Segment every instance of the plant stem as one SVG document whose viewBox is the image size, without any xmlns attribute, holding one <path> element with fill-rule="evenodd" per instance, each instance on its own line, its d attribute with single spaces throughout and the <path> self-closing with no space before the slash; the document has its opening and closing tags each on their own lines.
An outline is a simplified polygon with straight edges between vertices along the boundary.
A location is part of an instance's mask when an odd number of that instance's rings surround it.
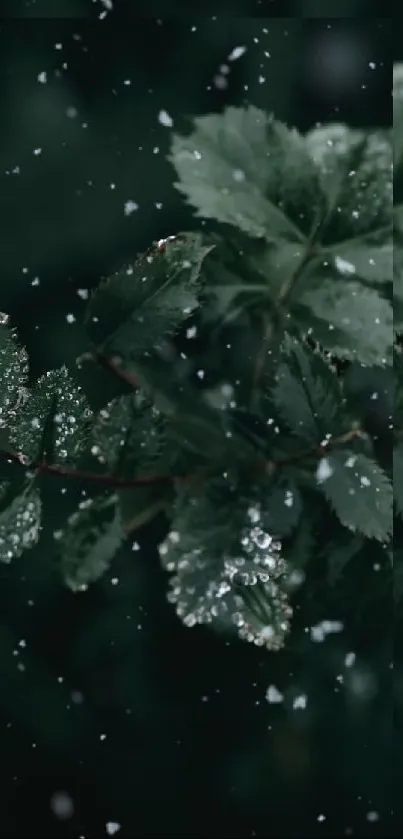
<svg viewBox="0 0 403 839">
<path fill-rule="evenodd" d="M 106 473 L 100 473 L 77 469 L 73 467 L 43 462 L 30 462 L 23 454 L 0 449 L 0 459 L 11 461 L 29 470 L 44 474 L 57 474 L 61 476 L 91 481 L 113 487 L 118 489 L 131 488 L 144 485 L 181 482 L 199 484 L 216 472 L 214 467 L 208 467 L 187 475 L 150 475 L 136 476 L 132 478 L 123 478 L 117 475 Z M 334 448 L 352 440 L 363 437 L 363 432 L 355 427 L 340 436 L 324 444 L 310 448 L 286 458 L 270 461 L 258 459 L 251 464 L 251 471 L 256 471 L 267 474 L 277 469 L 310 457 L 322 458 Z"/>
</svg>

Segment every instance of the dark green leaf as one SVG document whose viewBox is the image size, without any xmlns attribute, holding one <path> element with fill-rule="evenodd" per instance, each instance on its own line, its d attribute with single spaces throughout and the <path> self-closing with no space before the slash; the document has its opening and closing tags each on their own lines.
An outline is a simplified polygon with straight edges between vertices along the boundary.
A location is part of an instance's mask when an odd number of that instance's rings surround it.
<svg viewBox="0 0 403 839">
<path fill-rule="evenodd" d="M 333 451 L 319 462 L 317 473 L 317 483 L 343 525 L 353 531 L 361 532 L 369 538 L 385 541 L 391 536 L 393 518 L 393 491 L 392 486 L 381 468 L 364 454 L 358 454 L 345 449 Z"/>
<path fill-rule="evenodd" d="M 312 445 L 319 445 L 329 435 L 341 433 L 343 420 L 345 421 L 344 399 L 337 376 L 323 356 L 317 351 L 310 350 L 294 339 L 287 336 L 284 345 L 284 361 L 279 367 L 277 375 L 277 383 L 274 389 L 273 397 L 278 410 L 285 423 L 297 437 Z"/>
<path fill-rule="evenodd" d="M 26 397 L 26 391 L 25 386 L 27 381 L 28 367 L 28 358 L 25 350 L 18 345 L 15 333 L 8 325 L 8 316 L 0 312 L 0 429 L 7 428 L 19 407 L 24 401 Z"/>
<path fill-rule="evenodd" d="M 61 572 L 65 584 L 73 591 L 85 590 L 90 583 L 94 582 L 104 574 L 125 538 L 117 496 L 115 494 L 108 497 L 102 496 L 87 499 L 80 504 L 78 510 L 70 516 L 64 529 L 54 534 L 57 542 L 59 552 Z"/>
<path fill-rule="evenodd" d="M 155 468 L 155 464 L 160 455 L 163 444 L 163 429 L 161 416 L 157 409 L 152 405 L 140 394 L 128 394 L 113 401 L 100 411 L 96 418 L 91 432 L 92 452 L 102 463 L 106 463 L 110 472 L 129 477 L 134 477 L 140 469 L 149 475 Z"/>
<path fill-rule="evenodd" d="M 38 542 L 40 536 L 42 507 L 40 492 L 29 483 L 23 492 L 14 498 L 5 508 L 0 511 L 0 562 L 8 563 L 14 558 L 20 557 L 24 550 L 31 548 Z"/>
<path fill-rule="evenodd" d="M 10 436 L 10 441 L 16 450 L 32 461 L 42 458 L 46 454 L 51 462 L 56 464 L 75 463 L 85 444 L 87 424 L 91 414 L 86 398 L 82 390 L 73 380 L 64 366 L 60 369 L 48 372 L 38 380 L 13 425 Z"/>
<path fill-rule="evenodd" d="M 293 314 L 299 327 L 303 332 L 307 332 L 327 350 L 338 357 L 353 360 L 357 360 L 369 365 L 383 365 L 391 361 L 393 341 L 393 312 L 390 303 L 379 295 L 377 290 L 363 287 L 355 281 L 345 283 L 339 279 L 323 276 L 311 276 L 303 283 L 298 299 L 293 305 Z"/>
<path fill-rule="evenodd" d="M 193 496 L 185 495 L 179 499 L 171 531 L 160 549 L 161 560 L 165 569 L 173 574 L 169 599 L 176 607 L 177 614 L 188 627 L 204 622 L 231 631 L 237 631 L 240 637 L 271 649 L 279 649 L 289 626 L 290 613 L 284 588 L 286 568 L 280 553 L 280 545 L 266 529 L 264 511 L 259 504 L 244 504 L 235 488 L 229 489 L 224 480 L 208 486 L 203 494 Z"/>
<path fill-rule="evenodd" d="M 313 129 L 306 137 L 307 148 L 321 171 L 323 188 L 328 198 L 328 214 L 326 223 L 322 229 L 322 240 L 326 245 L 343 244 L 348 239 L 370 233 L 383 228 L 390 229 L 393 203 L 392 162 L 392 143 L 388 132 L 373 131 L 367 132 L 354 130 L 343 124 L 332 124 Z"/>
<path fill-rule="evenodd" d="M 91 339 L 97 347 L 109 356 L 115 355 L 125 358 L 138 358 L 155 346 L 165 336 L 174 334 L 181 325 L 198 306 L 201 283 L 201 266 L 211 247 L 204 245 L 200 234 L 184 234 L 171 243 L 161 252 L 157 250 L 141 257 L 132 265 L 111 276 L 96 289 L 88 305 L 86 315 L 86 326 Z"/>
<path fill-rule="evenodd" d="M 348 276 L 355 275 L 357 279 L 361 278 L 374 283 L 393 283 L 393 244 L 391 232 L 386 231 L 378 237 L 379 244 L 374 243 L 374 237 L 370 236 L 347 240 L 335 246 L 329 250 L 334 260 L 334 264 L 341 275 Z"/>
<path fill-rule="evenodd" d="M 321 199 L 316 168 L 305 148 L 304 139 L 294 130 L 290 130 L 253 106 L 243 108 L 228 107 L 222 114 L 212 114 L 194 119 L 195 129 L 189 137 L 174 135 L 170 159 L 180 178 L 175 185 L 197 210 L 197 215 L 233 225 L 254 237 L 262 237 L 270 240 L 283 236 L 292 240 L 300 240 L 312 227 L 320 209 Z"/>
</svg>

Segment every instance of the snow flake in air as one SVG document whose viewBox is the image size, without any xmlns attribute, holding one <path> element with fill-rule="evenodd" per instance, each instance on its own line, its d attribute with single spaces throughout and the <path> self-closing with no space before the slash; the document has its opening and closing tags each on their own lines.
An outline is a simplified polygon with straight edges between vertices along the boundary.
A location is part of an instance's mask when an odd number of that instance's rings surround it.
<svg viewBox="0 0 403 839">
<path fill-rule="evenodd" d="M 165 127 L 172 127 L 173 125 L 173 120 L 169 113 L 165 110 L 163 109 L 159 111 L 158 118 L 158 122 Z"/>
</svg>

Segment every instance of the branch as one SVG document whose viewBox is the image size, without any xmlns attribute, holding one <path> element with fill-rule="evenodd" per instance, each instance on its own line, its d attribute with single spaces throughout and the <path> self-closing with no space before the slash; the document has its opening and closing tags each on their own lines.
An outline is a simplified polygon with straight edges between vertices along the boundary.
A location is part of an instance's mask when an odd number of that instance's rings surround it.
<svg viewBox="0 0 403 839">
<path fill-rule="evenodd" d="M 354 439 L 363 439 L 365 434 L 358 426 L 340 436 L 325 442 L 318 446 L 312 447 L 289 457 L 272 461 L 265 462 L 266 471 L 271 472 L 278 468 L 297 462 L 308 457 L 314 457 L 318 459 L 325 457 L 331 451 L 339 446 L 349 442 Z"/>
<path fill-rule="evenodd" d="M 123 478 L 117 475 L 87 471 L 68 466 L 43 462 L 29 461 L 23 454 L 5 450 L 0 450 L 0 459 L 11 461 L 27 469 L 43 474 L 52 474 L 100 483 L 116 488 L 131 488 L 143 485 L 183 482 L 188 483 L 200 483 L 216 472 L 216 466 L 205 467 L 197 472 L 185 475 L 152 475 L 138 476 L 131 478 Z M 309 457 L 314 457 L 319 459 L 338 446 L 355 439 L 363 438 L 364 434 L 357 426 L 339 437 L 286 458 L 275 460 L 256 460 L 251 465 L 251 471 L 270 474 L 278 468 L 294 463 Z"/>
</svg>

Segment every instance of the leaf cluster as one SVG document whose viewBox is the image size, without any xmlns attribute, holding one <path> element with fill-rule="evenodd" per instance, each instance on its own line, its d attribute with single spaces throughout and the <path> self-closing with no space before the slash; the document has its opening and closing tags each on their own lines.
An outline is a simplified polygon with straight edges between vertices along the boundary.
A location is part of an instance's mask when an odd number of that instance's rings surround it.
<svg viewBox="0 0 403 839">
<path fill-rule="evenodd" d="M 202 622 L 273 650 L 283 646 L 300 593 L 339 589 L 376 544 L 386 593 L 393 589 L 392 532 L 403 517 L 403 216 L 402 67 L 397 66 L 394 87 L 394 131 L 358 131 L 341 124 L 320 126 L 303 135 L 254 107 L 234 108 L 196 119 L 189 136 L 174 135 L 169 158 L 177 173 L 176 187 L 204 221 L 199 230 L 171 237 L 100 283 L 88 303 L 85 324 L 90 349 L 73 370 L 55 370 L 29 384 L 27 358 L 5 316 L 0 319 L 0 429 L 4 437 L 0 474 L 0 561 L 8 562 L 39 541 L 41 530 L 41 485 L 50 473 L 85 483 L 82 502 L 54 536 L 57 561 L 63 581 L 76 592 L 104 575 L 127 536 L 163 512 L 167 534 L 159 549 L 163 568 L 170 574 L 168 598 L 187 627 Z M 388 439 L 390 458 L 379 455 L 376 438 L 367 430 L 359 401 L 346 383 L 351 365 L 376 374 L 382 385 L 373 398 L 381 398 L 393 365 L 395 396 L 395 429 Z M 100 381 L 95 400 L 91 398 L 91 382 Z"/>
</svg>

